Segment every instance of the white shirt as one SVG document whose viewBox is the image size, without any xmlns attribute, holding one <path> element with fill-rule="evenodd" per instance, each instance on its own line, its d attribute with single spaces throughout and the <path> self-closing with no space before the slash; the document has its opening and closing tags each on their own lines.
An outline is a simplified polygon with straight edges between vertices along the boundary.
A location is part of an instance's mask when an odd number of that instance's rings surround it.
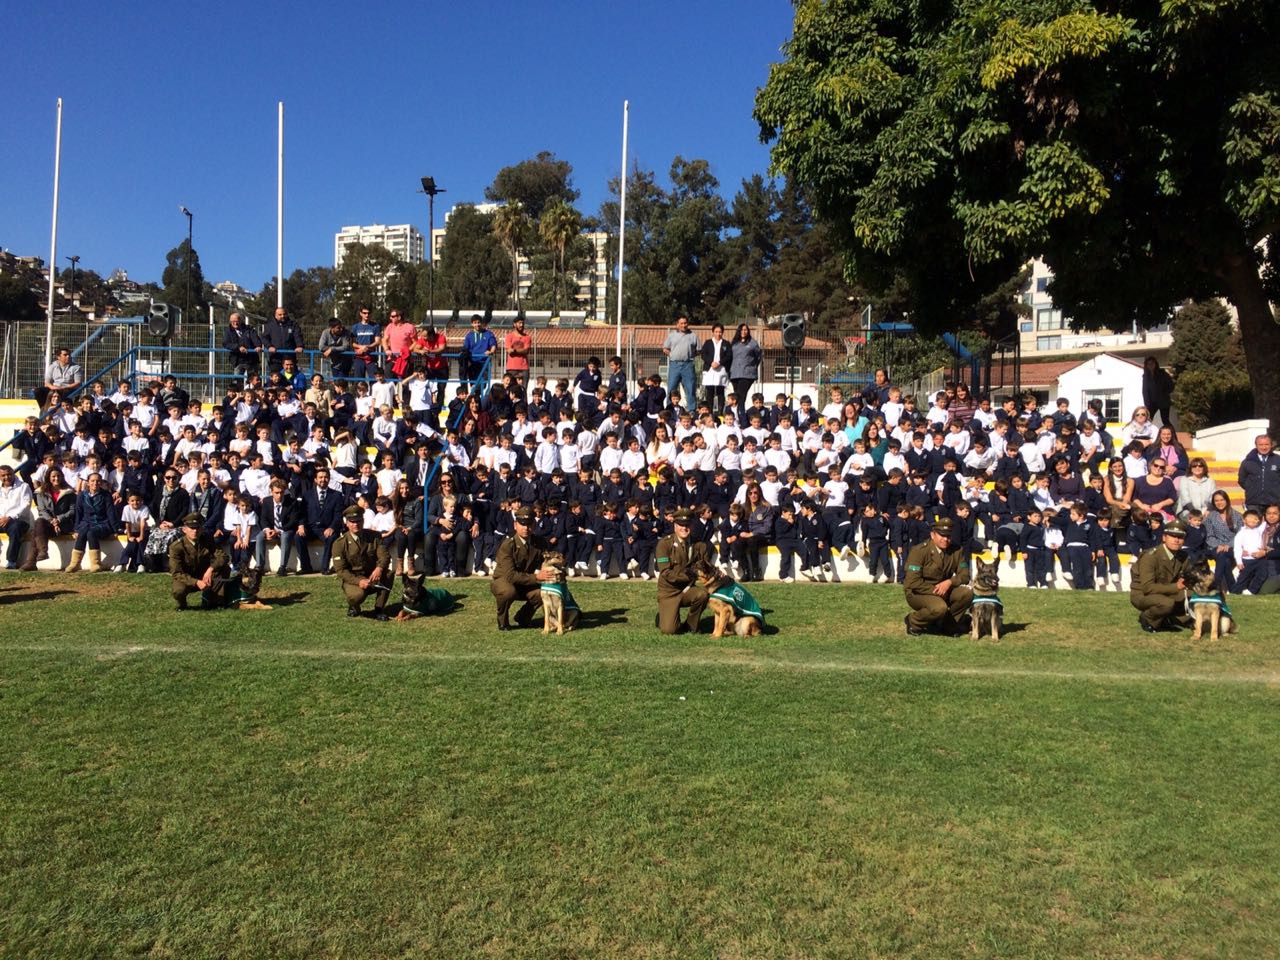
<svg viewBox="0 0 1280 960">
<path fill-rule="evenodd" d="M 31 487 L 15 475 L 11 485 L 7 487 L 0 487 L 0 517 L 21 519 L 25 519 L 30 507 L 32 499 Z"/>
</svg>

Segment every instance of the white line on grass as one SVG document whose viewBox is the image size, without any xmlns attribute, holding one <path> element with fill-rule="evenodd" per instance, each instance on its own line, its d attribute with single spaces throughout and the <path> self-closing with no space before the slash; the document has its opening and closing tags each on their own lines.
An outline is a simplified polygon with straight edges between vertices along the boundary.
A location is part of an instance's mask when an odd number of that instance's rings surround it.
<svg viewBox="0 0 1280 960">
<path fill-rule="evenodd" d="M 683 667 L 842 673 L 884 673 L 1002 679 L 1059 680 L 1098 683 L 1175 683 L 1280 686 L 1280 675 L 1274 672 L 1206 674 L 1202 673 L 1047 670 L 1033 668 L 926 665 L 873 661 L 843 660 L 791 660 L 756 656 L 624 655 L 613 654 L 591 655 L 548 652 L 522 653 L 463 653 L 432 651 L 383 651 L 227 645 L 211 642 L 207 644 L 130 646 L 43 644 L 5 645 L 0 650 L 80 654 L 109 659 L 146 654 L 221 655 L 252 657 L 288 657 L 314 659 L 461 662 L 491 662 L 517 664 L 553 664 L 660 669 Z"/>
</svg>

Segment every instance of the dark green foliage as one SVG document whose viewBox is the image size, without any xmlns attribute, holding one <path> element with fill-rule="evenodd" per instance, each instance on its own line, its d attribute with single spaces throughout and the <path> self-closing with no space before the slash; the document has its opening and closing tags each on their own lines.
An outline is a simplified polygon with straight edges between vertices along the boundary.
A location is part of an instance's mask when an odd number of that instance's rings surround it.
<svg viewBox="0 0 1280 960">
<path fill-rule="evenodd" d="M 205 318 L 210 289 L 206 283 L 200 264 L 198 252 L 191 248 L 185 237 L 178 246 L 170 250 L 166 257 L 166 265 L 162 274 L 160 300 L 184 311 L 184 322 L 196 322 Z M 187 270 L 188 256 L 191 264 L 190 307 L 187 301 Z"/>
<path fill-rule="evenodd" d="M 572 185 L 572 165 L 548 151 L 542 151 L 532 158 L 501 169 L 485 192 L 486 199 L 504 203 L 519 202 L 531 221 L 537 222 L 548 203 L 557 198 L 571 204 L 580 194 Z"/>
<path fill-rule="evenodd" d="M 511 293 L 511 266 L 492 230 L 492 215 L 479 213 L 473 205 L 461 205 L 454 208 L 440 255 L 436 291 L 437 305 L 464 308 L 496 308 L 503 305 Z"/>
<path fill-rule="evenodd" d="M 40 320 L 44 315 L 39 296 L 29 277 L 18 274 L 0 274 L 0 321 L 11 322 L 27 321 L 32 322 Z"/>
<path fill-rule="evenodd" d="M 1230 313 L 1218 299 L 1187 303 L 1175 314 L 1172 326 L 1173 341 L 1168 358 L 1168 364 L 1177 375 L 1193 369 L 1213 373 L 1226 373 L 1233 369 L 1243 371 L 1244 357 L 1238 332 L 1233 328 Z"/>
<path fill-rule="evenodd" d="M 1237 307 L 1258 411 L 1280 424 L 1280 334 L 1267 299 L 1280 242 L 1280 74 L 1275 67 L 1280 37 L 1280 4 L 1228 2 L 1179 3 L 985 0 L 960 5 L 878 0 L 804 0 L 796 5 L 795 32 L 758 97 L 755 111 L 777 170 L 804 185 L 859 281 L 881 287 L 895 269 L 909 279 L 920 326 L 943 330 L 1034 255 L 1044 257 L 1056 274 L 1050 291 L 1058 305 L 1084 327 L 1159 323 L 1180 300 L 1225 295 Z"/>
</svg>

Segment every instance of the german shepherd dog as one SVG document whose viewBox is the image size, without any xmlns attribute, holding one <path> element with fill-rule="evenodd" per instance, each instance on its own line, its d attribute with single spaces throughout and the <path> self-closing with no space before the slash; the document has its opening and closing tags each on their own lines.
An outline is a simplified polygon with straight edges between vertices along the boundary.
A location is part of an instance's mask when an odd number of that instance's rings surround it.
<svg viewBox="0 0 1280 960">
<path fill-rule="evenodd" d="M 1238 626 L 1230 615 L 1225 603 L 1225 595 L 1216 583 L 1212 569 L 1207 561 L 1199 561 L 1188 572 L 1186 605 L 1194 623 L 1193 640 L 1200 640 L 1205 622 L 1209 624 L 1210 640 L 1216 642 L 1222 634 L 1232 634 L 1237 632 Z"/>
<path fill-rule="evenodd" d="M 543 561 L 539 572 L 552 572 L 555 576 L 554 581 L 541 583 L 541 596 L 544 620 L 542 633 L 547 634 L 554 628 L 557 635 L 562 635 L 567 630 L 573 630 L 578 624 L 581 614 L 580 610 L 575 606 L 566 604 L 566 597 L 570 596 L 567 585 L 568 565 L 564 554 L 554 551 L 543 553 Z"/>
<path fill-rule="evenodd" d="M 231 602 L 238 610 L 272 610 L 271 606 L 260 601 L 258 597 L 262 576 L 262 570 L 255 567 L 243 570 L 235 577 L 231 578 L 230 590 L 236 591 L 236 598 Z"/>
<path fill-rule="evenodd" d="M 977 640 L 984 635 L 989 635 L 992 641 L 999 642 L 1002 625 L 1002 604 L 998 598 L 999 583 L 997 563 L 986 563 L 976 557 L 977 573 L 972 585 L 974 600 L 970 613 L 971 625 L 971 639 Z"/>
<path fill-rule="evenodd" d="M 699 565 L 697 572 L 699 582 L 709 595 L 708 606 L 715 618 L 712 637 L 721 638 L 727 630 L 742 638 L 758 636 L 762 631 L 762 622 L 755 616 L 739 616 L 733 605 L 715 596 L 716 592 L 728 587 L 740 591 L 754 604 L 754 598 L 739 584 L 710 565 Z"/>
<path fill-rule="evenodd" d="M 424 578 L 422 574 L 412 574 L 406 573 L 402 575 L 403 590 L 401 608 L 395 618 L 395 622 L 404 622 L 426 615 L 446 614 L 454 608 L 455 602 L 451 594 L 442 589 L 424 589 L 423 582 Z"/>
</svg>

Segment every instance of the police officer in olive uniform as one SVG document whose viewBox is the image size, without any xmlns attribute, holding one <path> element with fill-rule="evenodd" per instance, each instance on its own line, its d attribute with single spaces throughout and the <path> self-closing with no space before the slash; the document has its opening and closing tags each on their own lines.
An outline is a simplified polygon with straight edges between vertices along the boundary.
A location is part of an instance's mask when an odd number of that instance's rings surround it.
<svg viewBox="0 0 1280 960">
<path fill-rule="evenodd" d="M 363 512 L 359 507 L 351 506 L 342 513 L 346 530 L 334 543 L 332 558 L 333 568 L 343 590 L 348 606 L 347 617 L 359 617 L 361 605 L 371 592 L 374 596 L 374 619 L 382 622 L 389 619 L 383 610 L 387 602 L 393 578 L 390 551 L 384 540 L 375 533 L 362 530 Z"/>
<path fill-rule="evenodd" d="M 940 633 L 955 635 L 962 632 L 972 604 L 973 594 L 969 586 L 970 572 L 968 552 L 964 546 L 951 546 L 952 521 L 944 516 L 932 524 L 930 539 L 915 546 L 908 554 L 904 587 L 907 603 L 912 609 L 904 620 L 907 635 L 920 636 L 933 624 Z"/>
<path fill-rule="evenodd" d="M 556 577 L 554 573 L 541 571 L 544 551 L 550 550 L 550 546 L 544 539 L 531 536 L 530 527 L 534 520 L 533 510 L 522 506 L 513 516 L 513 535 L 502 542 L 496 553 L 496 565 L 491 578 L 491 591 L 496 601 L 498 630 L 505 631 L 511 627 L 508 617 L 511 605 L 520 598 L 525 602 L 514 618 L 519 627 L 530 627 L 535 612 L 542 607 L 540 583 L 553 581 Z"/>
<path fill-rule="evenodd" d="M 1176 521 L 1164 527 L 1162 544 L 1143 552 L 1132 567 L 1130 598 L 1132 606 L 1139 611 L 1139 625 L 1145 632 L 1152 633 L 1179 619 L 1175 612 L 1184 600 L 1189 564 L 1188 556 L 1183 548 L 1186 537 L 1185 526 Z"/>
<path fill-rule="evenodd" d="M 674 533 L 660 540 L 655 551 L 655 565 L 658 572 L 658 626 L 661 633 L 672 636 L 680 631 L 680 609 L 687 606 L 689 610 L 684 626 L 690 632 L 698 633 L 701 616 L 708 602 L 708 594 L 698 581 L 696 567 L 710 563 L 706 543 L 689 541 L 693 512 L 683 508 L 676 511 L 673 519 Z"/>
<path fill-rule="evenodd" d="M 230 563 L 226 552 L 215 543 L 211 535 L 203 531 L 204 519 L 201 514 L 192 512 L 182 519 L 182 536 L 173 541 L 169 549 L 169 567 L 172 579 L 172 595 L 179 610 L 188 610 L 187 598 L 191 593 L 201 592 L 203 608 L 228 606 L 231 601 L 230 583 L 228 579 Z"/>
</svg>

